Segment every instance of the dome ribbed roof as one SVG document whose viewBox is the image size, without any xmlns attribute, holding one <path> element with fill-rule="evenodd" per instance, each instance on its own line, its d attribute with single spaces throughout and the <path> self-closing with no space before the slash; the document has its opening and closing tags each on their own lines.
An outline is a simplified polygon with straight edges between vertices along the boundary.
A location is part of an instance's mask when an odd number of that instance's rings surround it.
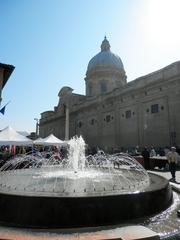
<svg viewBox="0 0 180 240">
<path fill-rule="evenodd" d="M 110 51 L 110 46 L 109 42 L 105 37 L 101 45 L 101 52 L 100 52 L 92 58 L 89 62 L 88 66 L 87 71 L 89 71 L 95 68 L 100 67 L 114 67 L 120 70 L 124 70 L 124 67 L 122 62 L 119 56 L 115 54 Z"/>
</svg>

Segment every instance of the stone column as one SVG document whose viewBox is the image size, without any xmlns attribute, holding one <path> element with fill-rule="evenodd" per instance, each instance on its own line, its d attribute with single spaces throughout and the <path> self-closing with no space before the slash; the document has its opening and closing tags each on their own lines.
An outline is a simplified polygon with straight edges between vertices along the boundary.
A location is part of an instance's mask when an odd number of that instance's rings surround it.
<svg viewBox="0 0 180 240">
<path fill-rule="evenodd" d="M 37 120 L 36 125 L 36 135 L 38 138 L 39 134 L 39 124 Z"/>
<path fill-rule="evenodd" d="M 70 106 L 66 105 L 66 108 L 65 115 L 66 113 L 65 118 L 65 139 L 66 141 L 69 140 L 69 107 Z"/>
</svg>

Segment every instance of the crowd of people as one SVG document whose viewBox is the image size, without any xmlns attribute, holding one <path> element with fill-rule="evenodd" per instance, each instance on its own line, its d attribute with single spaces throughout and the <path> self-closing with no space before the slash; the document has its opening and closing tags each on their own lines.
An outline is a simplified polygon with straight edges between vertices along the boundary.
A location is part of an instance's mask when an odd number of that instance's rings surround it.
<svg viewBox="0 0 180 240">
<path fill-rule="evenodd" d="M 67 151 L 68 153 L 67 147 L 61 146 L 63 147 L 49 146 L 44 146 L 46 147 L 40 146 L 20 146 L 9 145 L 5 146 L 0 146 L 0 166 L 1 166 L 6 162 L 11 159 L 23 154 L 34 154 L 37 152 L 42 153 L 42 152 L 46 155 L 43 157 L 48 158 L 52 155 L 54 155 L 55 158 L 59 160 L 64 159 L 66 156 L 67 158 Z"/>
<path fill-rule="evenodd" d="M 168 167 L 171 173 L 171 177 L 170 181 L 176 182 L 176 172 L 178 165 L 179 167 L 180 161 L 180 149 L 173 146 L 170 148 L 166 147 L 164 150 L 164 154 L 161 156 L 166 156 Z M 151 162 L 151 158 L 155 157 L 159 157 L 160 156 L 159 154 L 157 155 L 155 150 L 152 146 L 150 150 L 149 151 L 147 147 L 145 147 L 142 152 L 141 155 L 143 156 L 144 162 L 144 168 L 148 170 L 152 168 L 150 166 Z"/>
<path fill-rule="evenodd" d="M 178 165 L 180 165 L 180 149 L 177 147 L 173 147 L 157 148 L 155 149 L 152 145 L 151 148 L 143 147 L 145 148 L 139 148 L 139 146 L 134 147 L 136 148 L 131 148 L 131 151 L 123 149 L 119 150 L 120 149 L 115 149 L 111 152 L 113 153 L 124 152 L 137 158 L 138 156 L 142 156 L 144 160 L 144 166 L 146 170 L 152 169 L 151 165 L 152 161 L 150 161 L 154 158 L 161 156 L 165 156 L 168 162 L 168 167 L 170 171 L 172 176 L 171 181 L 176 181 L 176 177 L 175 175 L 177 168 Z M 20 154 L 26 154 L 38 151 L 39 152 L 45 152 L 47 153 L 45 157 L 48 158 L 53 154 L 55 160 L 60 161 L 67 157 L 68 153 L 68 146 L 64 147 L 64 146 L 59 148 L 50 146 L 42 147 L 44 146 L 16 146 L 12 145 L 10 146 L 1 146 L 0 149 L 0 166 L 1 166 L 7 161 L 13 157 Z M 100 149 L 99 147 L 89 148 L 87 145 L 86 150 L 86 155 L 93 155 L 97 153 Z"/>
<path fill-rule="evenodd" d="M 33 149 L 31 148 L 33 147 L 26 146 L 22 146 L 6 145 L 6 146 L 4 145 L 2 146 L 0 146 L 0 158 L 1 162 L 3 160 L 5 161 L 11 158 L 16 155 L 21 154 L 25 154 Z"/>
</svg>

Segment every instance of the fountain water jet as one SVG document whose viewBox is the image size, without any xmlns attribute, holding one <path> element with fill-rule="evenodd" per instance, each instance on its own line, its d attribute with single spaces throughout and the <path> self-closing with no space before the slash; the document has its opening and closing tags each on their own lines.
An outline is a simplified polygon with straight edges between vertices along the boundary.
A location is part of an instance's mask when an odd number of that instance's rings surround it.
<svg viewBox="0 0 180 240">
<path fill-rule="evenodd" d="M 85 153 L 85 143 L 84 139 L 80 136 L 79 138 L 75 136 L 69 142 L 69 147 L 70 145 L 69 152 L 69 157 L 70 165 L 73 169 L 76 174 L 79 170 L 84 170 L 85 166 L 85 160 L 86 162 Z"/>
</svg>

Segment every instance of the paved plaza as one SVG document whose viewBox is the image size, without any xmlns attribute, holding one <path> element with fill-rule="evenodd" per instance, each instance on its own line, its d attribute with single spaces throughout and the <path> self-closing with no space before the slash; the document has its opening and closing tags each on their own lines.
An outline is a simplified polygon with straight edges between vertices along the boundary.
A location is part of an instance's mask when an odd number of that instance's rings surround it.
<svg viewBox="0 0 180 240">
<path fill-rule="evenodd" d="M 170 183 L 174 190 L 178 191 L 179 193 L 180 191 L 180 170 L 176 171 L 176 183 L 170 182 Z M 169 171 L 148 171 L 156 174 L 157 174 L 164 177 L 165 178 L 169 180 L 170 178 L 171 180 L 171 175 Z"/>
</svg>

